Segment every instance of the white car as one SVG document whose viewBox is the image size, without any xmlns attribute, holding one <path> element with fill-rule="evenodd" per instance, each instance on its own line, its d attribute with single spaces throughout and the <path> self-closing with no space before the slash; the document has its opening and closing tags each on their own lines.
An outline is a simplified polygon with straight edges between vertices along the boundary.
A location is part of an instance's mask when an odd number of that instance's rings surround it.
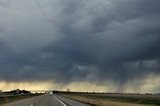
<svg viewBox="0 0 160 106">
<path fill-rule="evenodd" d="M 52 90 L 51 92 L 50 90 L 49 95 L 52 96 L 53 94 Z"/>
</svg>

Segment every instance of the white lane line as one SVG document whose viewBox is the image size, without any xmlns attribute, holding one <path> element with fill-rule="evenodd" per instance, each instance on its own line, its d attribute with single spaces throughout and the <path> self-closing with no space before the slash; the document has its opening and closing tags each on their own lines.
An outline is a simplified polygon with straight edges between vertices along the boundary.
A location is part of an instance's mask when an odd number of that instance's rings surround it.
<svg viewBox="0 0 160 106">
<path fill-rule="evenodd" d="M 67 105 L 63 103 L 60 99 L 55 96 L 53 97 L 58 100 L 63 106 L 67 106 Z"/>
<path fill-rule="evenodd" d="M 38 100 L 34 102 L 36 103 L 40 102 L 38 101 Z M 33 104 L 29 105 L 32 106 L 33 106 Z"/>
</svg>

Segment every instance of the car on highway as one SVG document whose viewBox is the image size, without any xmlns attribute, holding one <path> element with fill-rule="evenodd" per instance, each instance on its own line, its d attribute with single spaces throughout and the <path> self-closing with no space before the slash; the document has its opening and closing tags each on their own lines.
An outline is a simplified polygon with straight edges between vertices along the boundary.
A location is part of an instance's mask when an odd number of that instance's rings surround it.
<svg viewBox="0 0 160 106">
<path fill-rule="evenodd" d="M 51 92 L 50 90 L 49 95 L 52 96 L 53 94 L 52 90 Z"/>
</svg>

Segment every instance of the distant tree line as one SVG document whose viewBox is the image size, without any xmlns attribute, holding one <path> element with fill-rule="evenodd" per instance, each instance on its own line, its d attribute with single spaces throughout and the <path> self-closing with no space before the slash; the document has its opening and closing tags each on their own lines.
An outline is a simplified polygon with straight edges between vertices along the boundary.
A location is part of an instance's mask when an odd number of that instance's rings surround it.
<svg viewBox="0 0 160 106">
<path fill-rule="evenodd" d="M 26 90 L 22 90 L 16 89 L 17 90 L 12 90 L 7 92 L 3 92 L 6 94 L 10 94 L 17 95 L 22 94 L 20 95 L 27 94 L 31 94 L 31 92 Z"/>
</svg>

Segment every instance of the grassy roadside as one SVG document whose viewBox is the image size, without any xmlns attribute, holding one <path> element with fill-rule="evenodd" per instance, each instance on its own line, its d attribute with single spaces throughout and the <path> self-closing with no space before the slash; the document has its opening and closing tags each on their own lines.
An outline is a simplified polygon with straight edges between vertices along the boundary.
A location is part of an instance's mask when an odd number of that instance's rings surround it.
<svg viewBox="0 0 160 106">
<path fill-rule="evenodd" d="M 16 101 L 24 99 L 33 97 L 43 95 L 41 94 L 29 94 L 27 95 L 0 95 L 0 106 L 4 104 Z"/>
<path fill-rule="evenodd" d="M 94 94 L 96 95 L 82 94 L 73 94 L 69 93 L 71 94 L 61 94 L 62 96 L 75 100 L 80 101 L 85 103 L 90 104 L 94 106 L 160 106 L 160 100 L 159 98 L 145 97 L 132 97 L 126 96 L 126 97 L 119 95 L 121 96 L 110 96 L 98 95 Z"/>
</svg>

